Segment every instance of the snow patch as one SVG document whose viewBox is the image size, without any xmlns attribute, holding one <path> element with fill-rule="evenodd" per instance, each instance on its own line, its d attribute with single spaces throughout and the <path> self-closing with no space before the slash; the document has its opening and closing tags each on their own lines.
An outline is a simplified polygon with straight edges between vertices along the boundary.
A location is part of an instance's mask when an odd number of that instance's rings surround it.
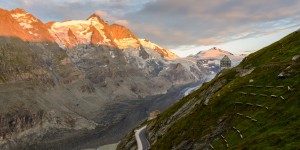
<svg viewBox="0 0 300 150">
<path fill-rule="evenodd" d="M 118 46 L 118 48 L 123 49 L 128 48 L 130 46 L 136 48 L 140 47 L 139 46 L 139 45 L 137 40 L 133 38 L 122 38 L 124 39 L 119 39 L 121 40 L 114 39 L 114 41 Z"/>
<path fill-rule="evenodd" d="M 23 28 L 28 29 L 33 28 L 33 26 L 31 24 L 27 23 L 19 23 Z"/>
<path fill-rule="evenodd" d="M 28 14 L 21 13 L 17 13 L 15 14 L 11 14 L 12 17 L 16 19 L 21 18 L 19 17 L 24 17 Z"/>
<path fill-rule="evenodd" d="M 21 26 L 25 29 L 30 29 L 34 27 L 31 24 L 34 22 L 38 22 L 38 20 L 32 17 L 26 13 L 14 13 L 16 14 L 11 14 L 11 16 L 19 22 L 20 26 Z"/>
<path fill-rule="evenodd" d="M 53 26 L 55 28 L 69 27 L 72 26 L 87 25 L 89 26 L 90 24 L 91 23 L 85 20 L 71 20 L 73 21 L 58 22 L 54 23 Z"/>
</svg>

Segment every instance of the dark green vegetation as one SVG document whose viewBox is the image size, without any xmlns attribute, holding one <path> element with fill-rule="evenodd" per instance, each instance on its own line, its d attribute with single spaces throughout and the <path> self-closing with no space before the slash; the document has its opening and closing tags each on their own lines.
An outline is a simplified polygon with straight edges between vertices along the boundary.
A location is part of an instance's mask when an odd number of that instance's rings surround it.
<svg viewBox="0 0 300 150">
<path fill-rule="evenodd" d="M 148 127 L 149 137 L 152 149 L 226 149 L 227 145 L 229 149 L 300 149 L 300 62 L 300 58 L 296 60 L 292 60 L 293 56 L 300 54 L 300 32 L 294 32 L 277 42 L 250 55 L 238 66 L 232 69 L 222 72 L 219 76 L 196 91 L 186 97 L 163 113 L 156 119 L 149 123 Z M 189 102 L 195 103 L 194 107 L 186 114 L 174 121 L 171 118 L 184 107 L 187 107 Z M 213 94 L 208 94 L 215 85 L 222 82 L 223 87 L 216 89 Z M 206 98 L 210 98 L 206 106 L 204 103 Z M 277 76 L 281 73 L 285 75 L 280 78 Z M 165 127 L 165 130 L 160 130 Z"/>
</svg>

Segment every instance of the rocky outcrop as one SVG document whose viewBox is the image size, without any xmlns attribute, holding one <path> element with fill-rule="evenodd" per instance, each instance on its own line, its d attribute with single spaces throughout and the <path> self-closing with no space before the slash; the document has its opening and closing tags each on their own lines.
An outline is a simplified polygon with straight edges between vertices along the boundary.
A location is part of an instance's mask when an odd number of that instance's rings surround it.
<svg viewBox="0 0 300 150">
<path fill-rule="evenodd" d="M 70 43 L 74 43 L 74 44 L 78 45 L 79 43 L 76 37 L 70 28 L 68 31 L 68 36 Z M 74 45 L 69 44 L 66 46 L 71 47 L 76 46 Z"/>
<path fill-rule="evenodd" d="M 45 112 L 42 110 L 41 110 L 34 112 L 26 111 L 20 110 L 22 111 L 17 111 L 9 113 L 4 114 L 0 114 L 0 143 L 7 139 L 11 139 L 19 133 L 20 133 L 26 130 L 42 124 L 43 120 L 45 120 Z"/>
<path fill-rule="evenodd" d="M 90 28 L 92 34 L 91 37 L 91 44 L 96 45 L 100 42 L 98 41 L 103 41 L 104 39 L 101 34 L 95 27 L 91 25 Z"/>
</svg>

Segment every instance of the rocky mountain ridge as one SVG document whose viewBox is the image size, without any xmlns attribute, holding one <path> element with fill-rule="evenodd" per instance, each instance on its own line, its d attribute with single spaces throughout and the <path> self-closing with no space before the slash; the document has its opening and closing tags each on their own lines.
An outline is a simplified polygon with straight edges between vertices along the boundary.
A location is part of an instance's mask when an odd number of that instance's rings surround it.
<svg viewBox="0 0 300 150">
<path fill-rule="evenodd" d="M 128 29 L 122 25 L 114 24 L 110 25 L 95 14 L 93 14 L 86 20 L 72 20 L 61 22 L 52 22 L 49 26 L 49 30 L 52 35 L 56 40 L 57 43 L 62 47 L 68 47 L 68 48 L 76 46 L 76 45 L 89 44 L 91 43 L 95 45 L 105 45 L 113 47 L 116 47 L 120 49 L 125 49 L 129 47 L 138 48 L 141 46 L 145 46 L 154 50 L 160 54 L 165 58 L 170 60 L 178 57 L 173 53 L 153 43 L 148 40 L 140 39 L 133 33 Z"/>
</svg>

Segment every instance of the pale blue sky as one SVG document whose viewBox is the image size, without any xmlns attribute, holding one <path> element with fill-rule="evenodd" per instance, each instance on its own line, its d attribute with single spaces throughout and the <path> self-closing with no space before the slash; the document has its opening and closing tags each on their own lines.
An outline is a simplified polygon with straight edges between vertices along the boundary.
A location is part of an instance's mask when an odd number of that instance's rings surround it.
<svg viewBox="0 0 300 150">
<path fill-rule="evenodd" d="M 268 34 L 264 34 L 260 36 L 252 37 L 248 37 L 248 38 L 231 41 L 214 45 L 200 46 L 195 45 L 183 46 L 178 49 L 173 49 L 172 51 L 178 55 L 182 57 L 185 57 L 189 55 L 198 53 L 199 51 L 211 49 L 213 47 L 221 48 L 221 49 L 229 51 L 234 54 L 249 54 L 269 45 L 279 40 L 294 31 L 298 30 L 300 26 L 295 26 L 297 27 L 291 27 L 287 29 L 281 30 L 279 30 L 275 32 L 271 32 Z"/>
<path fill-rule="evenodd" d="M 0 0 L 0 7 L 6 9 L 23 8 L 44 22 L 53 21 L 59 21 L 73 19 L 85 19 L 95 12 L 99 12 L 106 15 L 101 17 L 111 23 L 122 23 L 132 30 L 138 37 L 148 39 L 172 51 L 181 56 L 185 56 L 196 53 L 201 50 L 205 50 L 215 46 L 229 51 L 233 53 L 242 53 L 257 50 L 276 41 L 291 32 L 300 28 L 300 0 L 195 0 L 46 0 Z"/>
</svg>

